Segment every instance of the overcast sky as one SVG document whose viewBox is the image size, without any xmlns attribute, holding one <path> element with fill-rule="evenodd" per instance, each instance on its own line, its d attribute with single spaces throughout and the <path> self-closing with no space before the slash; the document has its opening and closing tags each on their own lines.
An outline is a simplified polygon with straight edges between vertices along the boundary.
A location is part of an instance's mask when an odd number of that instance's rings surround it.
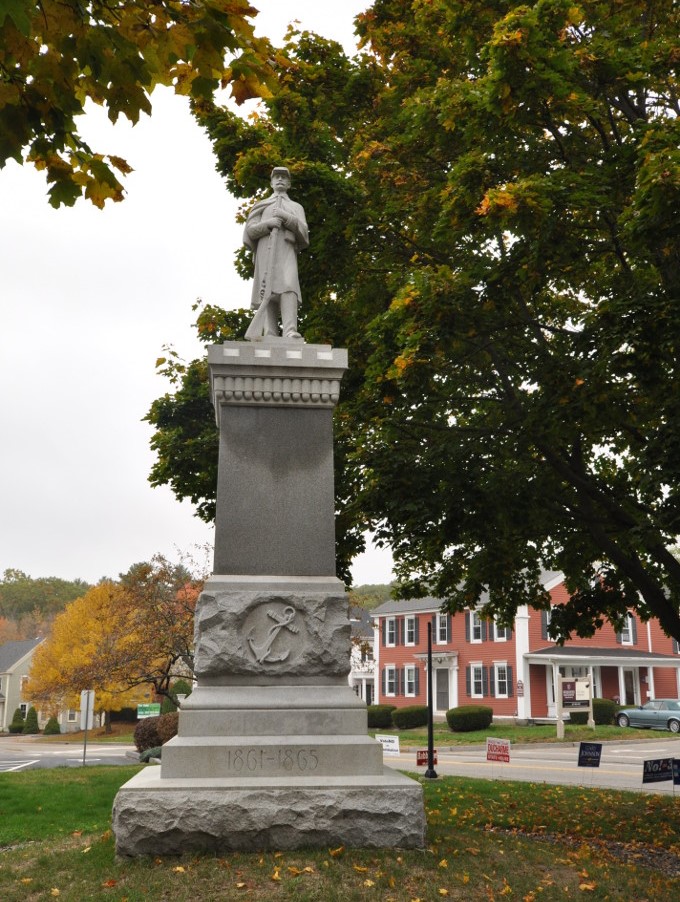
<svg viewBox="0 0 680 902">
<path fill-rule="evenodd" d="M 81 131 L 97 150 L 124 156 L 135 171 L 125 179 L 127 198 L 100 211 L 84 200 L 55 212 L 48 204 L 44 175 L 10 162 L 0 173 L 0 572 L 15 567 L 34 577 L 51 575 L 93 581 L 122 572 L 159 551 L 172 558 L 212 541 L 212 530 L 195 517 L 190 503 L 180 504 L 166 487 L 153 489 L 146 480 L 154 458 L 149 446 L 151 427 L 142 421 L 152 401 L 169 388 L 153 367 L 164 343 L 171 343 L 188 360 L 202 352 L 191 327 L 196 298 L 226 307 L 247 306 L 251 288 L 234 273 L 234 252 L 241 242 L 241 228 L 235 224 L 236 206 L 217 173 L 210 143 L 189 114 L 186 100 L 158 91 L 152 95 L 153 115 L 132 128 L 124 119 L 113 128 L 97 107 L 86 116 Z M 368 0 L 345 0 L 331 5 L 315 0 L 255 0 L 257 31 L 279 42 L 290 19 L 297 18 L 303 27 L 342 41 L 349 50 L 354 46 L 352 16 L 368 6 Z M 391 576 L 390 554 L 375 550 L 356 561 L 355 584 L 387 582 Z"/>
</svg>

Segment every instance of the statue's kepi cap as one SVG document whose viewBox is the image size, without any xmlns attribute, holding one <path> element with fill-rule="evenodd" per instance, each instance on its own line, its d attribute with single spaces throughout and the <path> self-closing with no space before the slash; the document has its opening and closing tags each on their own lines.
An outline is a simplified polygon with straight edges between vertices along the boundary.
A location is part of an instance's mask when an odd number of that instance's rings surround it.
<svg viewBox="0 0 680 902">
<path fill-rule="evenodd" d="M 271 179 L 276 175 L 281 174 L 285 175 L 290 180 L 290 173 L 287 167 L 274 167 L 271 174 Z"/>
</svg>

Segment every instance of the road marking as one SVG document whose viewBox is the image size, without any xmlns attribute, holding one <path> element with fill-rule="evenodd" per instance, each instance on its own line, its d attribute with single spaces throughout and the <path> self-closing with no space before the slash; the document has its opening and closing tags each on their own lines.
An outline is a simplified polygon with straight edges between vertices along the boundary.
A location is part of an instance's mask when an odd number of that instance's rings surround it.
<svg viewBox="0 0 680 902">
<path fill-rule="evenodd" d="M 17 763 L 15 762 L 5 762 L 7 763 L 0 762 L 0 771 L 5 772 L 17 771 L 37 763 L 39 763 L 39 759 L 34 759 Z"/>
</svg>

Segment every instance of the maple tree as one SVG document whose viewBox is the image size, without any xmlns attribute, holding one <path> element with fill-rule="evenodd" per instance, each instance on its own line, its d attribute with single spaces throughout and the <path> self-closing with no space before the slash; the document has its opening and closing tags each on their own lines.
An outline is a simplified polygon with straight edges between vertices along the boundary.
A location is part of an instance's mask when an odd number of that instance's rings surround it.
<svg viewBox="0 0 680 902">
<path fill-rule="evenodd" d="M 619 626 L 627 606 L 659 620 L 666 632 L 680 638 L 680 565 L 670 551 L 680 530 L 678 367 L 680 262 L 680 98 L 678 80 L 680 10 L 669 0 L 490 2 L 378 0 L 356 20 L 365 53 L 348 59 L 337 44 L 303 33 L 290 33 L 276 94 L 250 122 L 205 102 L 195 109 L 211 138 L 230 191 L 243 199 L 259 191 L 272 164 L 288 164 L 314 236 L 310 253 L 300 260 L 305 339 L 349 346 L 351 363 L 336 416 L 339 527 L 349 552 L 360 546 L 359 529 L 372 526 L 394 552 L 401 596 L 437 595 L 454 611 L 476 603 L 486 590 L 487 611 L 508 622 L 520 604 L 547 605 L 539 578 L 541 568 L 563 570 L 572 600 L 554 609 L 551 628 L 556 636 L 589 635 L 607 618 Z M 214 442 L 214 427 L 190 416 L 188 388 L 199 397 L 200 362 L 165 361 L 163 368 L 177 379 L 177 391 L 149 413 L 165 470 L 154 477 L 210 506 L 207 457 L 194 473 L 184 460 L 174 469 L 170 452 L 188 429 Z M 198 317 L 199 332 L 206 341 L 235 336 L 235 315 L 209 308 Z M 248 276 L 248 259 L 239 253 L 237 267 Z"/>
<path fill-rule="evenodd" d="M 193 637 L 193 613 L 202 582 L 191 575 L 183 565 L 169 562 L 159 554 L 149 562 L 135 564 L 117 582 L 103 581 L 67 607 L 54 621 L 49 637 L 36 651 L 29 677 L 28 695 L 32 700 L 52 705 L 77 707 L 81 690 L 95 689 L 97 710 L 119 710 L 144 699 L 150 693 L 170 697 L 170 686 L 177 678 L 191 673 Z"/>
<path fill-rule="evenodd" d="M 110 121 L 115 122 L 121 114 L 135 124 L 141 113 L 151 114 L 150 95 L 157 85 L 173 86 L 176 92 L 194 99 L 211 97 L 217 88 L 229 85 L 236 102 L 268 93 L 267 83 L 271 78 L 269 42 L 255 37 L 251 20 L 257 12 L 247 0 L 114 0 L 85 0 L 78 2 L 55 0 L 5 0 L 0 6 L 0 167 L 9 159 L 29 162 L 47 174 L 51 205 L 72 205 L 82 194 L 100 208 L 107 199 L 122 200 L 123 188 L 119 177 L 132 171 L 124 159 L 92 150 L 79 134 L 77 119 L 85 110 L 87 100 L 106 107 Z"/>
</svg>

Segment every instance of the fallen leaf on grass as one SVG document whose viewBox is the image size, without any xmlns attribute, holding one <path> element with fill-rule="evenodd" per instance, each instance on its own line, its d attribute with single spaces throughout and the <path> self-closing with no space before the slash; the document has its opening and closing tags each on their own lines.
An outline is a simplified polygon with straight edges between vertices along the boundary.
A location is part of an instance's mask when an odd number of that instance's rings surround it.
<svg viewBox="0 0 680 902">
<path fill-rule="evenodd" d="M 23 878 L 19 881 L 23 884 L 27 884 L 31 883 L 33 878 L 27 877 L 28 878 Z"/>
<path fill-rule="evenodd" d="M 339 856 L 343 854 L 344 850 L 344 846 L 337 847 L 339 848 L 329 850 L 329 855 L 333 858 L 339 857 Z"/>
<path fill-rule="evenodd" d="M 306 873 L 313 874 L 314 870 L 310 865 L 302 869 L 292 866 L 288 866 L 287 870 L 294 876 L 299 876 Z"/>
<path fill-rule="evenodd" d="M 273 881 L 280 881 L 281 877 L 279 871 L 280 871 L 279 867 L 275 867 L 274 871 L 270 878 Z"/>
<path fill-rule="evenodd" d="M 110 879 L 101 884 L 102 888 L 110 888 L 116 886 L 118 881 L 114 879 Z"/>
<path fill-rule="evenodd" d="M 240 883 L 236 883 L 236 888 L 237 888 L 241 889 L 246 888 L 246 883 L 244 882 L 238 882 Z"/>
<path fill-rule="evenodd" d="M 375 884 L 374 880 L 366 879 L 363 884 L 363 885 L 367 887 L 371 887 L 375 885 Z"/>
<path fill-rule="evenodd" d="M 91 851 L 91 847 L 89 846 L 82 850 L 82 855 Z"/>
<path fill-rule="evenodd" d="M 448 896 L 449 894 L 448 890 L 445 888 L 440 888 L 439 891 L 438 890 L 440 896 Z"/>
<path fill-rule="evenodd" d="M 51 896 L 56 897 L 60 895 L 60 890 L 57 888 L 52 888 L 50 892 Z"/>
<path fill-rule="evenodd" d="M 597 883 L 590 883 L 582 882 L 579 886 L 580 891 L 594 891 L 597 887 Z"/>
<path fill-rule="evenodd" d="M 470 878 L 469 874 L 465 873 L 462 877 L 462 882 L 465 884 L 469 883 L 470 879 Z"/>
<path fill-rule="evenodd" d="M 80 836 L 82 835 L 82 831 L 81 830 L 77 830 L 72 832 L 72 836 Z"/>
<path fill-rule="evenodd" d="M 359 873 L 364 873 L 368 872 L 368 867 L 357 865 L 356 864 L 352 866 L 354 870 Z"/>
<path fill-rule="evenodd" d="M 438 866 L 441 868 L 448 868 L 448 863 L 447 859 L 441 859 Z"/>
<path fill-rule="evenodd" d="M 175 873 L 185 873 L 186 869 L 182 866 L 176 866 L 171 870 Z"/>
</svg>

